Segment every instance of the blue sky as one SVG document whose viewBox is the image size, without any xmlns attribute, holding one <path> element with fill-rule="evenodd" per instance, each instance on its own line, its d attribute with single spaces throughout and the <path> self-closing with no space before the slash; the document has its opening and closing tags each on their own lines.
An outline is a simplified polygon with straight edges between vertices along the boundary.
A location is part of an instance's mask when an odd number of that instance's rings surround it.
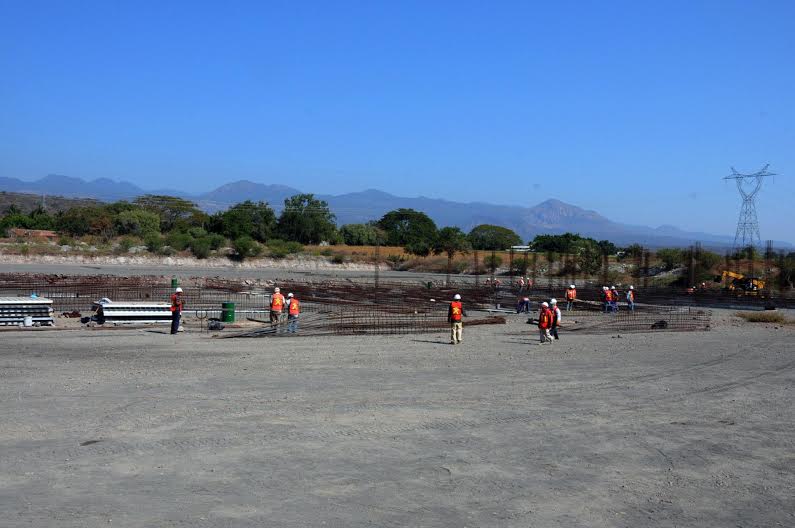
<svg viewBox="0 0 795 528">
<path fill-rule="evenodd" d="M 310 192 L 335 194 L 375 188 L 401 195 L 532 205 L 551 197 L 595 210 L 617 221 L 733 234 L 740 203 L 735 186 L 721 181 L 731 166 L 750 172 L 769 162 L 778 176 L 766 184 L 759 199 L 762 237 L 795 241 L 792 233 L 795 174 L 795 2 L 615 2 L 605 1 L 539 2 L 200 2 L 0 1 L 0 176 L 32 180 L 53 172 L 88 179 L 103 177 L 131 181 L 147 188 L 172 187 L 198 192 L 238 179 L 287 184 Z"/>
</svg>

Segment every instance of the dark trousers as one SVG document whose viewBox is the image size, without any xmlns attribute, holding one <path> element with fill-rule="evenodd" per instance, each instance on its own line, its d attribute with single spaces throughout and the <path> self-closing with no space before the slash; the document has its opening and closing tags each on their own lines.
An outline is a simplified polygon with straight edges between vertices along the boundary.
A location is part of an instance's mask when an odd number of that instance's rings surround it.
<svg viewBox="0 0 795 528">
<path fill-rule="evenodd" d="M 550 332 L 552 336 L 556 339 L 559 339 L 558 333 L 558 329 L 557 324 L 553 324 L 553 325 Z"/>
<path fill-rule="evenodd" d="M 181 313 L 180 311 L 174 311 L 172 313 L 171 330 L 171 334 L 177 334 L 180 325 Z"/>
</svg>

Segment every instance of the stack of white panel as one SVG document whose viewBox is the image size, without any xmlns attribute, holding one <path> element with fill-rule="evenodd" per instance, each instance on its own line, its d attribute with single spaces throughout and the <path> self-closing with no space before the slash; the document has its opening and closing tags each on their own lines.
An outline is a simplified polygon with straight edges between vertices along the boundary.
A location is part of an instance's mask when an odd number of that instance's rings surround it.
<svg viewBox="0 0 795 528">
<path fill-rule="evenodd" d="M 107 299 L 103 299 L 94 303 L 92 307 L 96 314 L 93 318 L 100 324 L 107 324 L 160 323 L 166 322 L 170 323 L 171 319 L 170 303 L 114 301 Z"/>
<path fill-rule="evenodd" d="M 7 325 L 19 326 L 24 324 L 26 318 L 30 318 L 31 323 L 37 326 L 41 325 L 50 326 L 54 324 L 52 303 L 51 299 L 42 298 L 20 297 L 0 297 L 0 326 L 9 326 Z"/>
</svg>

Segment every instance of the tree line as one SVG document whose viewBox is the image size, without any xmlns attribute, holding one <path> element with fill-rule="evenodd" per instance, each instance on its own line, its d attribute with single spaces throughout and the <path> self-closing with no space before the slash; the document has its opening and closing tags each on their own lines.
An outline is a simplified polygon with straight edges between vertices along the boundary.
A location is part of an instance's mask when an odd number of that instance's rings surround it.
<svg viewBox="0 0 795 528">
<path fill-rule="evenodd" d="M 245 201 L 212 215 L 203 212 L 191 201 L 173 196 L 145 195 L 134 200 L 74 207 L 53 214 L 40 206 L 25 214 L 12 204 L 0 218 L 0 232 L 12 227 L 52 230 L 70 237 L 96 236 L 106 240 L 121 236 L 138 237 L 150 252 L 161 253 L 189 250 L 198 258 L 206 258 L 214 250 L 231 245 L 233 258 L 242 259 L 258 255 L 267 247 L 271 256 L 279 257 L 302 251 L 303 245 L 324 243 L 357 246 L 384 245 L 402 247 L 409 254 L 423 256 L 444 254 L 450 257 L 475 250 L 486 251 L 503 251 L 523 243 L 522 237 L 509 228 L 487 224 L 478 225 L 467 233 L 454 226 L 438 227 L 428 215 L 420 211 L 403 208 L 390 211 L 375 221 L 337 226 L 335 216 L 327 203 L 311 194 L 299 194 L 285 199 L 279 214 L 266 202 Z M 621 259 L 640 257 L 644 249 L 636 243 L 622 249 L 608 240 L 597 240 L 572 233 L 557 234 L 539 234 L 527 243 L 530 251 L 546 255 L 547 262 L 553 262 L 561 255 L 571 256 L 564 263 L 565 272 L 598 273 L 605 255 L 614 255 Z M 656 251 L 656 257 L 666 271 L 693 261 L 687 250 L 669 248 Z M 698 254 L 699 275 L 704 275 L 723 257 L 701 249 Z M 753 259 L 758 257 L 752 247 L 730 257 L 736 259 Z M 517 272 L 522 273 L 527 259 L 517 259 Z M 487 266 L 498 267 L 500 257 L 496 256 Z M 783 258 L 786 265 L 795 259 L 792 253 Z"/>
</svg>

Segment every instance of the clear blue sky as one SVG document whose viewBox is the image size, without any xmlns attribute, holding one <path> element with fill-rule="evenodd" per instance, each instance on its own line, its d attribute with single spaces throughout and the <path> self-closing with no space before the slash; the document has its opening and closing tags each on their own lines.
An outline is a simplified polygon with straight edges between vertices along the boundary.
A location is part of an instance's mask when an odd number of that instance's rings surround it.
<svg viewBox="0 0 795 528">
<path fill-rule="evenodd" d="M 759 200 L 762 237 L 795 241 L 792 233 L 795 186 L 795 1 L 572 2 L 376 2 L 270 2 L 70 1 L 0 0 L 0 175 L 30 180 L 54 173 L 90 179 L 101 177 L 132 181 L 146 188 L 173 187 L 199 192 L 236 179 L 287 184 L 313 193 L 339 193 L 375 188 L 401 195 L 532 205 L 551 197 L 596 210 L 614 220 L 650 225 L 666 224 L 733 235 L 740 202 L 735 187 L 720 180 L 732 166 L 752 172 L 768 161 L 779 176 L 767 185 Z"/>
</svg>

